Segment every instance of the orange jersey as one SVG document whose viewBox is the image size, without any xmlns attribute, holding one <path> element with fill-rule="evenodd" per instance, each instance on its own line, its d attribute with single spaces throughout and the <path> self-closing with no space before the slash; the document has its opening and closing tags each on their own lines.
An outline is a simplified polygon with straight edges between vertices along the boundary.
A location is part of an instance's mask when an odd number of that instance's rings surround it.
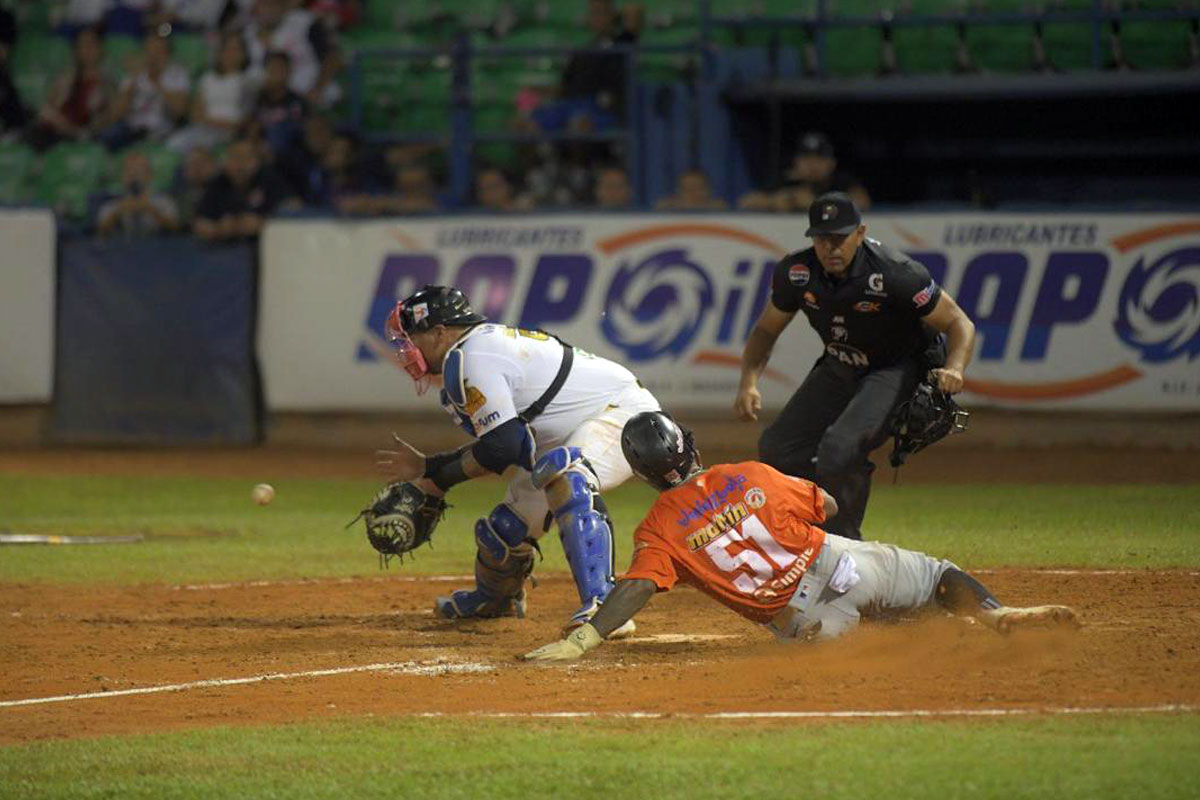
<svg viewBox="0 0 1200 800">
<path fill-rule="evenodd" d="M 815 526 L 825 520 L 823 495 L 819 488 L 809 481 L 785 475 L 760 462 L 715 465 L 687 483 L 662 493 L 635 532 L 632 565 L 623 578 L 652 580 L 661 592 L 672 588 L 678 580 L 690 584 L 754 622 L 765 623 L 787 604 L 799 581 L 824 544 L 825 532 Z"/>
</svg>

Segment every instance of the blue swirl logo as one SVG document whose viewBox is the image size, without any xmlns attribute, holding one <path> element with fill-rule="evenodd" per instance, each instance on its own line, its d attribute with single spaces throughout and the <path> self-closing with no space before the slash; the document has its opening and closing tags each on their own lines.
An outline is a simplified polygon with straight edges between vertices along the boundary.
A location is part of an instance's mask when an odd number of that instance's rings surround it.
<svg viewBox="0 0 1200 800">
<path fill-rule="evenodd" d="M 684 352 L 696 334 L 713 302 L 714 291 L 709 277 L 700 266 L 688 259 L 686 249 L 661 250 L 632 267 L 627 261 L 621 265 L 607 293 L 601 328 L 606 339 L 619 348 L 633 361 L 646 361 L 665 353 L 677 356 Z"/>
<path fill-rule="evenodd" d="M 1145 258 L 1139 259 L 1123 285 L 1118 303 L 1118 317 L 1114 324 L 1115 331 L 1125 343 L 1141 351 L 1143 360 L 1152 363 L 1166 362 L 1184 354 L 1192 361 L 1200 354 L 1200 247 L 1186 247 L 1170 252 L 1146 267 Z"/>
</svg>

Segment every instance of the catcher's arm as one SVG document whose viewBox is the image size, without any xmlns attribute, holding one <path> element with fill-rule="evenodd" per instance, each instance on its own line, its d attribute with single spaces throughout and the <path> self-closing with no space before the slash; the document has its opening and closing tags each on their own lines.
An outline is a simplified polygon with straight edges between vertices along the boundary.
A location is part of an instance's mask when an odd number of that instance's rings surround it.
<svg viewBox="0 0 1200 800">
<path fill-rule="evenodd" d="M 657 590 L 655 582 L 645 579 L 624 579 L 618 581 L 591 621 L 576 629 L 564 639 L 543 646 L 522 656 L 523 660 L 573 660 L 599 645 L 605 637 L 629 620 L 644 607 Z"/>
</svg>

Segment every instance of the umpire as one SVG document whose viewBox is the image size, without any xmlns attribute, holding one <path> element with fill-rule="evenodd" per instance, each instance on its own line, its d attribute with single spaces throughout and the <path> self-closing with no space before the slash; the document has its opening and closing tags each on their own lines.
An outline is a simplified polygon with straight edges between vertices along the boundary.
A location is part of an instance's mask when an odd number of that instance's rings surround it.
<svg viewBox="0 0 1200 800">
<path fill-rule="evenodd" d="M 763 433 L 759 443 L 759 459 L 783 472 L 816 482 L 831 493 L 842 511 L 824 527 L 831 533 L 859 540 L 874 468 L 868 454 L 888 438 L 890 418 L 898 405 L 909 398 L 928 371 L 943 391 L 954 394 L 963 388 L 963 373 L 973 351 L 975 328 L 969 318 L 920 263 L 869 237 L 858 209 L 847 193 L 829 192 L 817 198 L 809 209 L 811 247 L 785 256 L 774 270 L 770 302 L 748 338 L 742 357 L 741 381 L 733 408 L 737 417 L 755 421 L 762 404 L 757 379 L 766 366 L 776 340 L 801 309 L 824 343 L 824 352 L 776 420 Z"/>
</svg>

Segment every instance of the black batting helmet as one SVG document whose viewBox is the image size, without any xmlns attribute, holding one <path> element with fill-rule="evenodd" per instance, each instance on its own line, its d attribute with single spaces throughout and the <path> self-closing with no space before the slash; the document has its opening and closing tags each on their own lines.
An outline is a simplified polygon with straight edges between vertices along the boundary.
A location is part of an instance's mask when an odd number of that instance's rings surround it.
<svg viewBox="0 0 1200 800">
<path fill-rule="evenodd" d="M 637 413 L 624 425 L 621 440 L 623 454 L 636 475 L 660 491 L 665 491 L 684 482 L 699 466 L 699 459 L 691 432 L 677 424 L 669 414 L 663 411 Z"/>
<path fill-rule="evenodd" d="M 454 287 L 435 285 L 427 285 L 399 303 L 388 319 L 388 334 L 391 339 L 393 333 L 402 332 L 406 334 L 426 331 L 438 325 L 467 326 L 485 322 L 487 318 L 473 310 L 467 298 L 462 291 Z"/>
</svg>

